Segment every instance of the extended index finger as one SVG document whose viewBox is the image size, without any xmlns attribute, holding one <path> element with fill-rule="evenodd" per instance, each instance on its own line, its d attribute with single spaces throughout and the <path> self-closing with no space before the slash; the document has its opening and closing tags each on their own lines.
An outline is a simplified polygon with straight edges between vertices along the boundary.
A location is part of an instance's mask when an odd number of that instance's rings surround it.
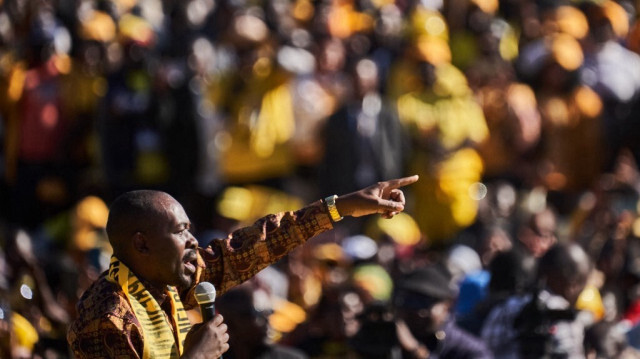
<svg viewBox="0 0 640 359">
<path fill-rule="evenodd" d="M 409 185 L 418 181 L 419 177 L 418 175 L 412 175 L 414 176 L 405 177 L 386 181 L 387 187 L 389 189 L 394 189 L 402 187 Z"/>
</svg>

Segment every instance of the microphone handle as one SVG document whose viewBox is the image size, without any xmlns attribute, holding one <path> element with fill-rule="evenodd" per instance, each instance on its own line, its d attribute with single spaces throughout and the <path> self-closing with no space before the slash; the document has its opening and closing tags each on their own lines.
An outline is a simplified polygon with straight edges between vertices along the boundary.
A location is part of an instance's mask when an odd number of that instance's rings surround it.
<svg viewBox="0 0 640 359">
<path fill-rule="evenodd" d="M 203 322 L 207 322 L 208 321 L 213 320 L 214 317 L 216 313 L 215 312 L 215 306 L 214 302 L 209 302 L 211 303 L 205 303 L 200 305 L 201 313 L 203 321 Z"/>
<path fill-rule="evenodd" d="M 216 313 L 215 312 L 215 306 L 214 302 L 209 302 L 211 303 L 205 303 L 200 305 L 201 313 L 203 321 L 203 323 L 208 321 L 213 320 L 214 317 Z M 220 356 L 219 359 L 223 359 L 223 356 Z"/>
</svg>

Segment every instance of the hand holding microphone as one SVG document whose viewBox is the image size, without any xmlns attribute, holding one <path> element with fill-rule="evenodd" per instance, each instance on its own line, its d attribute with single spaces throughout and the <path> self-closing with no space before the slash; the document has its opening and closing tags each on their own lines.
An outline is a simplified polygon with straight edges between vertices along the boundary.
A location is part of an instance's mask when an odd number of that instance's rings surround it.
<svg viewBox="0 0 640 359">
<path fill-rule="evenodd" d="M 229 349 L 229 335 L 227 332 L 227 325 L 223 323 L 223 317 L 215 312 L 215 305 L 214 305 L 216 294 L 215 288 L 210 282 L 200 282 L 195 289 L 195 298 L 200 307 L 203 320 L 202 324 L 197 324 L 192 328 L 185 341 L 185 348 L 182 358 L 222 358 L 222 354 Z"/>
<path fill-rule="evenodd" d="M 215 305 L 216 291 L 214 285 L 208 282 L 200 282 L 195 289 L 195 298 L 200 307 L 203 320 L 203 322 L 207 322 L 212 320 L 215 316 Z"/>
</svg>

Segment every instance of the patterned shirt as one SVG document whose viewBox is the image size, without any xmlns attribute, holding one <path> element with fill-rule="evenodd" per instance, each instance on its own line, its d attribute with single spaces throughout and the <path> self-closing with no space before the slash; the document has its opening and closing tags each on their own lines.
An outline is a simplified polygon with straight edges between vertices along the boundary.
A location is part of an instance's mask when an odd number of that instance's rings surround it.
<svg viewBox="0 0 640 359">
<path fill-rule="evenodd" d="M 189 309 L 197 306 L 193 293 L 196 284 L 201 281 L 210 281 L 221 294 L 254 276 L 258 272 L 281 258 L 294 248 L 314 236 L 333 228 L 327 210 L 320 200 L 300 210 L 269 215 L 258 220 L 252 225 L 233 232 L 225 240 L 213 240 L 206 248 L 199 248 L 198 252 L 205 266 L 191 288 L 178 288 L 185 308 Z M 141 327 L 125 295 L 118 285 L 107 280 L 104 272 L 97 281 L 84 293 L 77 306 L 77 318 L 69 330 L 67 338 L 76 358 L 142 358 L 144 340 Z M 170 301 L 166 300 L 166 294 L 147 285 L 147 289 L 151 292 L 165 312 L 170 312 Z M 175 332 L 175 323 L 167 316 Z"/>
</svg>

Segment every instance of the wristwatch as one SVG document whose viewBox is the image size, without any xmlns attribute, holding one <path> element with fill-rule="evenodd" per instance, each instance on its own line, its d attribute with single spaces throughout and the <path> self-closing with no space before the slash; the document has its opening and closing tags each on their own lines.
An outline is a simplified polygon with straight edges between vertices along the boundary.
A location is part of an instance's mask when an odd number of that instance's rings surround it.
<svg viewBox="0 0 640 359">
<path fill-rule="evenodd" d="M 337 222 L 343 219 L 343 218 L 339 213 L 336 206 L 335 201 L 338 196 L 337 195 L 333 195 L 325 198 L 324 201 L 326 205 L 331 218 L 333 222 Z"/>
</svg>

